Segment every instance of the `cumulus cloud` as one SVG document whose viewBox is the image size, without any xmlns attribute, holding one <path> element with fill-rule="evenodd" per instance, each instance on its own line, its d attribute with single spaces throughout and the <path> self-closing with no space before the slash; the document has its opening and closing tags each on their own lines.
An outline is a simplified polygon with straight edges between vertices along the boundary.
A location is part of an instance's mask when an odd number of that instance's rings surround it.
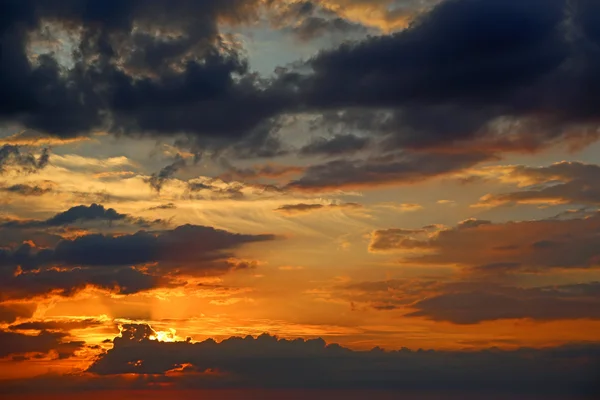
<svg viewBox="0 0 600 400">
<path fill-rule="evenodd" d="M 44 228 L 61 227 L 78 224 L 93 222 L 106 222 L 110 224 L 119 222 L 135 226 L 148 227 L 166 224 L 166 221 L 158 219 L 154 220 L 150 220 L 121 213 L 112 208 L 106 208 L 100 204 L 93 203 L 89 206 L 83 205 L 75 206 L 63 212 L 58 213 L 52 217 L 46 220 L 10 220 L 0 223 L 0 228 L 4 229 L 9 228 Z"/>
<path fill-rule="evenodd" d="M 274 240 L 274 235 L 252 235 L 238 234 L 203 226 L 184 225 L 174 229 L 154 232 L 142 231 L 132 234 L 109 235 L 105 234 L 88 234 L 69 239 L 59 239 L 52 247 L 40 248 L 30 241 L 11 248 L 0 249 L 0 271 L 1 281 L 0 300 L 7 300 L 49 295 L 53 293 L 63 296 L 71 296 L 89 286 L 119 294 L 130 294 L 161 287 L 169 287 L 186 282 L 175 282 L 175 276 L 221 274 L 231 271 L 256 267 L 254 261 L 236 260 L 234 250 L 247 243 Z"/>
<path fill-rule="evenodd" d="M 308 73 L 285 70 L 272 80 L 258 78 L 252 73 L 236 45 L 223 40 L 217 21 L 225 19 L 231 23 L 256 18 L 257 0 L 210 1 L 198 3 L 176 0 L 167 7 L 158 2 L 87 7 L 71 4 L 55 8 L 42 1 L 30 1 L 19 7 L 5 7 L 4 13 L 2 80 L 0 85 L 8 100 L 0 107 L 3 120 L 66 138 L 99 129 L 134 135 L 189 135 L 177 143 L 200 150 L 231 148 L 238 156 L 282 154 L 276 131 L 280 128 L 279 117 L 307 112 L 324 116 L 323 125 L 335 124 L 376 136 L 383 149 L 484 152 L 489 155 L 504 151 L 529 151 L 564 142 L 589 142 L 597 138 L 594 88 L 598 86 L 598 75 L 600 35 L 595 27 L 598 6 L 594 1 L 537 0 L 524 3 L 518 0 L 462 0 L 442 2 L 419 16 L 407 29 L 392 34 L 371 37 L 317 54 L 303 65 Z M 27 50 L 30 39 L 29 33 L 49 21 L 58 21 L 65 27 L 81 28 L 84 33 L 75 42 L 74 68 L 65 70 L 51 54 L 40 54 L 31 62 Z M 313 18 L 315 10 L 321 9 L 336 13 L 358 6 L 355 2 L 326 7 L 326 3 L 294 2 L 288 5 L 302 21 L 299 32 L 315 32 L 331 27 Z M 333 138 L 334 144 L 320 143 L 308 146 L 305 151 L 330 151 L 350 139 L 350 148 L 360 148 L 364 143 L 347 136 Z M 377 10 L 393 13 L 402 8 L 377 5 Z M 332 27 L 349 26 L 334 19 Z"/>
<path fill-rule="evenodd" d="M 584 129 L 583 125 L 595 125 L 598 119 L 590 89 L 598 84 L 598 46 L 600 39 L 592 17 L 598 6 L 592 1 L 538 0 L 525 3 L 517 0 L 496 0 L 490 1 L 463 0 L 443 2 L 418 18 L 408 29 L 394 34 L 369 38 L 359 43 L 344 44 L 337 49 L 322 52 L 308 62 L 313 73 L 303 74 L 293 72 L 285 76 L 285 83 L 296 82 L 307 108 L 325 113 L 324 126 L 334 124 L 381 134 L 387 147 L 422 149 L 457 148 L 485 149 L 489 152 L 535 150 L 560 141 L 596 139 L 596 129 Z"/>
<path fill-rule="evenodd" d="M 0 104 L 1 121 L 64 138 L 101 130 L 117 133 L 173 135 L 183 132 L 189 134 L 196 146 L 202 143 L 216 148 L 249 138 L 249 144 L 259 147 L 269 134 L 268 121 L 286 102 L 275 95 L 264 95 L 236 48 L 225 41 L 218 30 L 218 21 L 228 20 L 232 23 L 253 18 L 255 9 L 261 2 L 254 0 L 206 1 L 200 3 L 178 0 L 167 5 L 159 1 L 135 1 L 127 4 L 98 2 L 94 0 L 56 5 L 37 0 L 25 2 L 7 2 L 1 9 L 3 28 L 0 38 L 4 56 L 0 67 L 2 78 L 0 84 L 6 100 Z M 40 32 L 49 22 L 52 26 L 44 32 L 51 35 L 57 30 L 72 41 L 74 52 L 70 60 L 60 60 L 42 49 L 33 61 L 28 49 L 35 37 L 30 32 Z M 237 118 L 227 118 L 234 111 Z"/>
<path fill-rule="evenodd" d="M 334 344 L 327 345 L 322 339 L 305 340 L 301 339 L 291 340 L 281 339 L 265 334 L 258 337 L 231 338 L 218 343 L 210 339 L 200 343 L 184 342 L 167 343 L 149 339 L 155 332 L 147 325 L 123 325 L 122 336 L 114 339 L 114 347 L 95 361 L 87 371 L 100 375 L 125 374 L 156 374 L 171 378 L 173 383 L 189 387 L 232 387 L 327 388 L 366 388 L 416 390 L 468 390 L 512 394 L 523 392 L 548 393 L 565 390 L 584 393 L 596 389 L 596 369 L 600 358 L 596 346 L 569 346 L 536 350 L 530 349 L 467 352 L 413 351 L 406 349 L 386 352 L 378 348 L 368 351 L 353 351 Z"/>
</svg>

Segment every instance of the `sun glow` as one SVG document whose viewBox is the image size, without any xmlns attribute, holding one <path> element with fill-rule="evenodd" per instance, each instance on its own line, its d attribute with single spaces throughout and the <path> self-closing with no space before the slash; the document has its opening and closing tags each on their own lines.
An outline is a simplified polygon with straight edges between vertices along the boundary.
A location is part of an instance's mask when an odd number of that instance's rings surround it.
<svg viewBox="0 0 600 400">
<path fill-rule="evenodd" d="M 150 340 L 155 340 L 161 342 L 173 342 L 177 341 L 181 339 L 176 334 L 176 330 L 171 328 L 167 331 L 155 331 L 155 334 L 150 336 L 149 337 Z"/>
</svg>

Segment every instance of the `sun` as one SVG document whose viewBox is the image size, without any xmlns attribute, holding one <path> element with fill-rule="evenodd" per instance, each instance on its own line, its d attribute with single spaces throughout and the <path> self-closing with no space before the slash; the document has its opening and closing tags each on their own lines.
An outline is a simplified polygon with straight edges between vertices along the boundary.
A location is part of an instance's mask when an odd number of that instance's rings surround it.
<svg viewBox="0 0 600 400">
<path fill-rule="evenodd" d="M 155 331 L 155 334 L 150 336 L 149 337 L 150 340 L 155 340 L 161 342 L 174 342 L 178 340 L 178 338 L 176 334 L 176 330 L 172 328 L 171 328 L 167 331 Z"/>
</svg>

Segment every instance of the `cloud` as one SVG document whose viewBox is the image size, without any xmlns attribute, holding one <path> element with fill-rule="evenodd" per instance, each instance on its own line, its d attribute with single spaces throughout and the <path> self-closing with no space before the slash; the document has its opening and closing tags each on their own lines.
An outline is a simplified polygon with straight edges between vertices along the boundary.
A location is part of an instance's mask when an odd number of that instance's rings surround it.
<svg viewBox="0 0 600 400">
<path fill-rule="evenodd" d="M 497 174 L 503 174 L 498 178 L 503 182 L 516 183 L 521 187 L 525 186 L 524 190 L 498 194 L 490 194 L 483 196 L 475 206 L 496 206 L 508 204 L 535 204 L 546 205 L 569 204 L 596 206 L 600 205 L 600 166 L 593 164 L 587 164 L 579 162 L 560 162 L 544 167 L 512 166 L 492 168 L 483 172 L 493 176 Z"/>
<path fill-rule="evenodd" d="M 274 210 L 284 214 L 291 215 L 299 214 L 303 213 L 307 213 L 320 210 L 345 209 L 361 209 L 364 207 L 357 203 L 324 204 L 312 204 L 301 203 L 297 204 L 290 204 L 284 205 Z"/>
<path fill-rule="evenodd" d="M 199 150 L 230 150 L 239 157 L 283 154 L 276 133 L 282 125 L 280 116 L 308 113 L 324 116 L 323 125 L 335 124 L 377 135 L 382 149 L 483 151 L 489 155 L 504 151 L 531 151 L 559 143 L 587 143 L 597 139 L 596 97 L 599 35 L 593 16 L 598 6 L 592 1 L 536 0 L 525 3 L 517 0 L 462 0 L 442 2 L 419 16 L 407 29 L 393 34 L 371 37 L 317 54 L 304 65 L 309 72 L 283 71 L 274 80 L 260 79 L 252 74 L 237 45 L 224 40 L 216 21 L 236 22 L 257 18 L 257 0 L 208 1 L 199 3 L 177 0 L 167 7 L 157 2 L 87 8 L 69 4 L 58 8 L 37 0 L 4 12 L 2 79 L 0 85 L 8 100 L 0 108 L 3 120 L 62 137 L 72 137 L 83 132 L 101 130 L 138 136 L 188 134 L 178 145 Z M 49 20 L 62 22 L 63 27 L 83 28 L 81 38 L 69 35 L 77 51 L 67 70 L 50 54 L 40 54 L 31 62 L 27 50 L 30 32 Z M 296 2 L 288 6 L 301 16 L 300 32 L 316 32 L 323 28 L 323 23 L 311 18 L 316 9 L 350 18 L 351 10 L 367 10 L 406 16 L 406 9 L 390 7 L 388 3 L 335 2 Z"/>
<path fill-rule="evenodd" d="M 149 183 L 152 188 L 158 192 L 160 192 L 164 184 L 167 180 L 172 178 L 177 172 L 187 166 L 187 162 L 181 155 L 177 154 L 174 161 L 170 164 L 161 169 L 158 173 L 155 173 L 145 181 Z"/>
<path fill-rule="evenodd" d="M 3 122 L 64 138 L 70 138 L 90 132 L 103 131 L 136 135 L 175 135 L 186 132 L 196 147 L 205 144 L 214 148 L 226 147 L 233 142 L 246 142 L 257 149 L 268 140 L 270 118 L 286 104 L 285 98 L 264 93 L 235 46 L 228 43 L 219 32 L 218 23 L 226 21 L 232 24 L 254 18 L 256 9 L 262 2 L 254 0 L 209 1 L 195 2 L 176 0 L 167 6 L 159 1 L 136 1 L 126 4 L 115 2 L 98 5 L 95 0 L 65 4 L 59 7 L 41 0 L 33 0 L 16 6 L 7 3 L 0 12 L 3 16 L 1 38 L 3 53 L 0 86 L 7 99 L 0 104 L 0 116 Z M 44 30 L 45 35 L 67 37 L 75 52 L 65 61 L 42 49 L 32 57 L 29 50 L 31 43 L 48 22 L 51 28 Z M 234 111 L 237 118 L 228 118 Z"/>
<path fill-rule="evenodd" d="M 41 228 L 62 227 L 72 225 L 99 221 L 106 222 L 110 224 L 118 222 L 140 227 L 149 227 L 157 225 L 164 225 L 165 221 L 160 219 L 150 220 L 121 213 L 112 208 L 106 208 L 100 204 L 93 203 L 89 206 L 81 205 L 72 207 L 66 211 L 58 213 L 49 219 L 41 221 L 37 220 L 10 220 L 0 223 L 0 228 L 17 228 L 21 229 L 32 228 Z"/>
<path fill-rule="evenodd" d="M 293 2 L 283 2 L 280 4 L 275 4 L 271 12 L 270 21 L 272 26 L 281 29 L 285 32 L 289 32 L 296 36 L 300 41 L 308 41 L 322 38 L 324 36 L 339 36 L 347 40 L 352 37 L 357 38 L 365 35 L 369 32 L 368 28 L 359 23 L 353 22 L 340 16 L 337 12 L 325 7 L 318 2 L 306 1 L 295 1 Z"/>
<path fill-rule="evenodd" d="M 67 335 L 63 333 L 43 331 L 36 335 L 29 335 L 7 331 L 0 331 L 0 358 L 11 356 L 16 357 L 27 357 L 27 355 L 32 353 L 46 355 L 51 353 L 55 354 L 55 358 L 63 359 L 73 356 L 75 352 L 83 348 L 85 343 L 81 341 L 66 341 Z"/>
<path fill-rule="evenodd" d="M 597 389 L 597 367 L 600 356 L 596 345 L 567 346 L 554 348 L 460 352 L 399 350 L 387 352 L 377 348 L 370 351 L 353 351 L 334 344 L 327 345 L 322 339 L 302 340 L 285 340 L 264 334 L 258 337 L 232 338 L 217 343 L 210 339 L 200 343 L 184 342 L 160 342 L 149 338 L 156 335 L 149 325 L 123 325 L 121 337 L 114 338 L 114 347 L 99 357 L 87 371 L 100 375 L 127 374 L 154 374 L 162 376 L 179 387 L 191 387 L 326 388 L 340 388 L 349 389 L 368 388 L 408 390 L 467 390 L 496 394 L 537 393 L 587 393 Z"/>
<path fill-rule="evenodd" d="M 370 245 L 370 250 L 376 252 L 394 251 L 402 254 L 404 262 L 439 265 L 458 265 L 472 272 L 542 272 L 557 268 L 594 268 L 600 266 L 600 239 L 597 234 L 600 224 L 600 214 L 596 212 L 580 218 L 536 220 L 500 223 L 474 219 L 464 221 L 453 228 L 445 228 L 414 230 L 391 229 L 374 231 Z"/>
<path fill-rule="evenodd" d="M 261 165 L 255 165 L 251 167 L 243 168 L 235 167 L 225 160 L 220 160 L 221 166 L 227 171 L 220 175 L 220 178 L 226 181 L 235 179 L 252 180 L 263 178 L 272 179 L 281 178 L 290 175 L 295 175 L 303 172 L 305 168 L 297 166 L 282 165 L 273 163 L 269 163 Z"/>
<path fill-rule="evenodd" d="M 473 324 L 478 322 L 505 319 L 530 319 L 546 321 L 551 320 L 586 319 L 600 319 L 600 282 L 593 283 L 534 288 L 516 288 L 496 286 L 475 285 L 469 290 L 463 286 L 462 290 L 451 290 L 447 292 L 418 301 L 410 306 L 418 310 L 408 314 L 408 316 L 419 316 L 438 321 L 447 321 L 459 324 Z"/>
<path fill-rule="evenodd" d="M 41 154 L 37 156 L 32 153 L 23 151 L 21 146 L 5 144 L 0 149 L 0 174 L 5 172 L 10 169 L 26 173 L 31 173 L 43 168 L 48 164 L 49 158 L 49 149 L 43 149 Z"/>
<path fill-rule="evenodd" d="M 518 0 L 460 0 L 443 2 L 418 18 L 406 29 L 398 33 L 368 38 L 358 43 L 346 43 L 336 49 L 320 52 L 307 63 L 312 72 L 289 72 L 281 78 L 281 85 L 290 85 L 298 91 L 305 108 L 323 115 L 321 126 L 364 132 L 380 138 L 384 149 L 468 149 L 488 152 L 533 151 L 561 143 L 587 143 L 597 139 L 598 116 L 594 89 L 600 81 L 598 75 L 600 37 L 589 15 L 598 10 L 592 1 L 536 0 L 524 3 Z"/>
<path fill-rule="evenodd" d="M 486 155 L 478 153 L 461 154 L 408 153 L 396 155 L 380 156 L 364 160 L 338 159 L 321 164 L 311 165 L 301 177 L 288 183 L 286 188 L 290 190 L 309 191 L 323 191 L 341 189 L 384 186 L 388 185 L 409 184 L 449 174 L 472 166 L 487 159 Z"/>
<path fill-rule="evenodd" d="M 164 210 L 175 209 L 178 207 L 173 203 L 165 203 L 167 204 L 163 204 L 156 206 L 150 207 L 149 210 Z"/>
<path fill-rule="evenodd" d="M 36 309 L 36 304 L 26 304 L 16 303 L 12 304 L 8 303 L 3 303 L 5 304 L 0 304 L 0 323 L 11 323 L 15 322 L 18 318 L 28 318 L 32 317 Z"/>
<path fill-rule="evenodd" d="M 79 329 L 91 328 L 106 325 L 107 321 L 102 319 L 88 318 L 84 319 L 80 318 L 78 319 L 70 319 L 54 320 L 50 319 L 44 320 L 36 320 L 24 322 L 10 326 L 9 329 L 15 331 L 59 331 L 64 332 Z"/>
<path fill-rule="evenodd" d="M 300 149 L 300 155 L 316 155 L 335 156 L 353 153 L 366 149 L 370 143 L 370 139 L 365 137 L 360 137 L 350 134 L 342 135 L 338 134 L 330 138 L 321 137 L 314 140 Z"/>
<path fill-rule="evenodd" d="M 235 259 L 233 250 L 247 243 L 274 240 L 274 235 L 253 235 L 237 234 L 202 226 L 185 225 L 174 229 L 154 232 L 140 231 L 134 234 L 109 235 L 101 234 L 89 234 L 70 239 L 59 240 L 52 248 L 39 248 L 30 242 L 8 249 L 0 249 L 0 301 L 30 298 L 55 294 L 62 296 L 72 296 L 89 287 L 124 295 L 136 293 L 162 287 L 171 287 L 186 284 L 179 276 L 199 276 L 224 274 L 230 271 L 254 268 L 257 262 Z"/>
<path fill-rule="evenodd" d="M 8 186 L 0 187 L 0 191 L 11 194 L 14 194 L 24 196 L 42 196 L 46 194 L 51 193 L 54 189 L 54 185 L 50 183 L 47 183 L 39 185 L 17 184 Z"/>
<path fill-rule="evenodd" d="M 395 311 L 407 317 L 423 317 L 430 320 L 450 322 L 456 324 L 476 324 L 482 322 L 509 319 L 526 319 L 540 321 L 573 320 L 580 319 L 600 319 L 600 282 L 595 282 L 549 286 L 521 287 L 479 280 L 469 280 L 469 276 L 457 279 L 438 280 L 430 279 L 397 279 L 385 281 L 363 282 L 354 283 L 338 287 L 335 295 L 344 300 L 352 302 L 355 308 L 361 305 L 380 311 Z"/>
</svg>

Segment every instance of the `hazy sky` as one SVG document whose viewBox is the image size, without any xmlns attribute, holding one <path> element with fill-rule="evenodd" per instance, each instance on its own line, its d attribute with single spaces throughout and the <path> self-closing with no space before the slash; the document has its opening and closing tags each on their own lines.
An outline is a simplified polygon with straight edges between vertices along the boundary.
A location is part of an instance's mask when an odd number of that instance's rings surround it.
<svg viewBox="0 0 600 400">
<path fill-rule="evenodd" d="M 141 390 L 161 396 L 164 390 L 184 390 L 193 397 L 200 390 L 278 389 L 302 397 L 291 389 L 336 390 L 338 398 L 359 389 L 424 396 L 533 395 L 585 398 L 598 390 L 600 350 L 600 2 L 593 0 L 63 0 L 0 0 L 0 394 L 39 397 L 39 389 L 61 397 L 84 390 L 109 390 L 127 397 Z"/>
</svg>

